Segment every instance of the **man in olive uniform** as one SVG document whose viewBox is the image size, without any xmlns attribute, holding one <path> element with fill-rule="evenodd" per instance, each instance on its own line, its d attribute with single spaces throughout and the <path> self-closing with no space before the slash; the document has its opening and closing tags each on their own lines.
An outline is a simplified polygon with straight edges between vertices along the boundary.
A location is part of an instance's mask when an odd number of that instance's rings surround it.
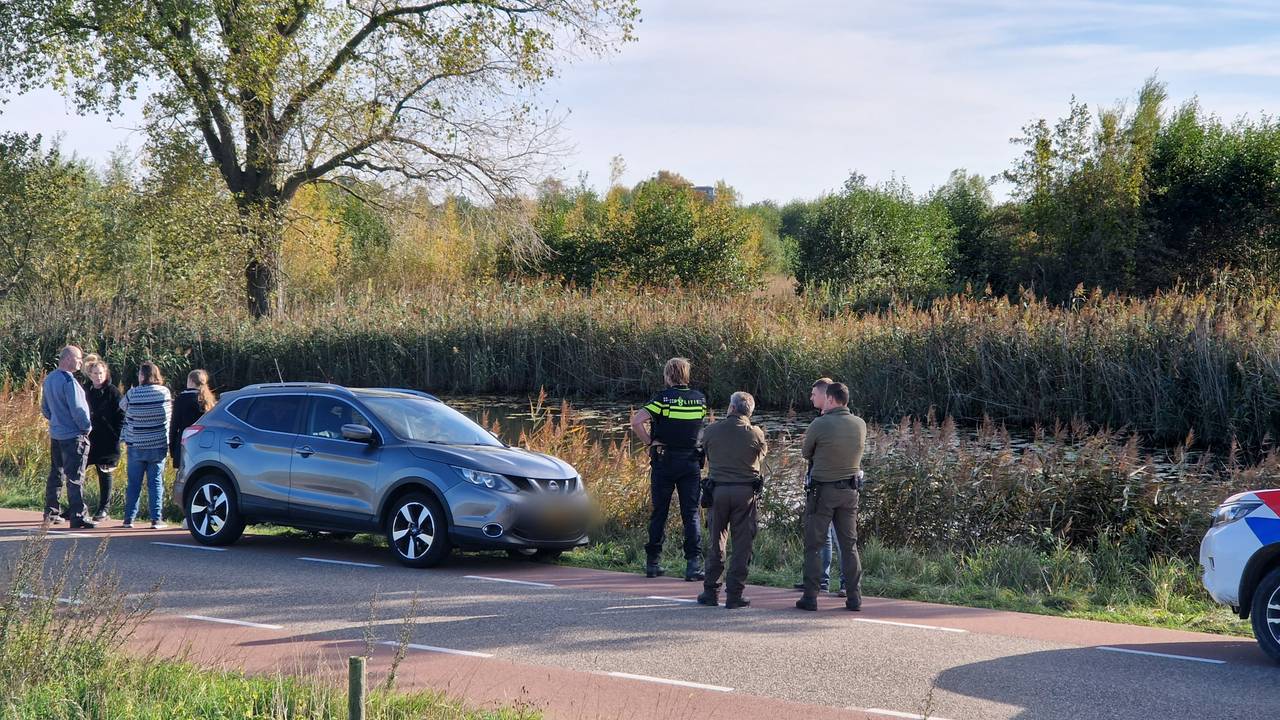
<svg viewBox="0 0 1280 720">
<path fill-rule="evenodd" d="M 651 464 L 651 491 L 652 509 L 649 525 L 649 541 L 646 545 L 646 577 L 653 578 L 665 574 L 659 563 L 672 494 L 677 492 L 684 533 L 685 581 L 703 580 L 699 510 L 700 481 L 702 460 L 698 445 L 707 414 L 706 400 L 702 393 L 689 387 L 691 364 L 686 358 L 672 358 L 664 366 L 664 377 L 667 387 L 631 417 L 631 428 L 641 442 L 648 446 Z"/>
<path fill-rule="evenodd" d="M 721 578 L 725 568 L 726 539 L 731 533 L 733 546 L 726 581 L 726 609 L 748 608 L 750 601 L 742 595 L 752 553 L 752 546 L 757 530 L 757 498 L 764 485 L 759 464 L 767 451 L 765 435 L 761 428 L 752 425 L 750 420 L 755 404 L 752 396 L 745 392 L 735 392 L 731 397 L 727 416 L 704 429 L 702 444 L 709 469 L 709 478 L 713 487 L 710 514 L 710 539 L 704 589 L 697 599 L 698 603 L 711 606 L 717 605 Z"/>
<path fill-rule="evenodd" d="M 834 523 L 843 572 L 847 585 L 846 610 L 861 611 L 861 566 L 856 544 L 856 520 L 859 498 L 858 483 L 867 427 L 863 419 L 852 414 L 848 408 L 849 394 L 847 386 L 842 383 L 832 383 L 827 386 L 821 409 L 823 414 L 811 423 L 803 438 L 802 456 L 811 462 L 811 480 L 806 493 L 804 532 L 805 536 L 804 593 L 795 606 L 805 610 L 816 610 L 820 582 L 822 549 L 829 525 Z"/>
</svg>

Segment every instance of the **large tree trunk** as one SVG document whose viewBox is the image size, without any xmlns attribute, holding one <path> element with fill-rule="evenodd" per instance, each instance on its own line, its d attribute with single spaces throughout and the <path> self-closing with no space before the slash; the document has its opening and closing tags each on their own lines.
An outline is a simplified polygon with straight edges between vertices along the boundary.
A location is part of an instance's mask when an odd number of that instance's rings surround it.
<svg viewBox="0 0 1280 720">
<path fill-rule="evenodd" d="M 252 198 L 242 196 L 239 204 L 241 225 L 240 234 L 247 251 L 245 274 L 248 310 L 255 319 L 271 315 L 274 307 L 272 297 L 279 287 L 279 268 L 285 220 L 282 200 L 276 196 Z"/>
</svg>

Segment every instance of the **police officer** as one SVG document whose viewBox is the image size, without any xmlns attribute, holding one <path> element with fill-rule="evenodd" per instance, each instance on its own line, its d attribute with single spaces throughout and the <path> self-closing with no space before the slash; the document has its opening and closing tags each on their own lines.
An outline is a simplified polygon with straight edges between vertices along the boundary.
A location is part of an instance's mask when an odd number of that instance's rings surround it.
<svg viewBox="0 0 1280 720">
<path fill-rule="evenodd" d="M 768 451 L 763 429 L 752 425 L 750 420 L 755 404 L 753 397 L 747 392 L 734 392 L 731 397 L 727 416 L 706 428 L 702 439 L 712 490 L 708 559 L 703 591 L 697 598 L 698 603 L 711 606 L 717 605 L 721 578 L 725 568 L 726 539 L 731 533 L 733 546 L 726 582 L 726 609 L 748 608 L 750 601 L 742 595 L 752 553 L 752 546 L 757 530 L 757 498 L 764 486 L 759 464 Z"/>
<path fill-rule="evenodd" d="M 834 522 L 843 573 L 847 583 L 846 610 L 861 611 L 861 566 L 856 544 L 856 523 L 861 477 L 861 462 L 866 434 L 866 425 L 863 419 L 852 414 L 848 407 L 849 395 L 847 386 L 837 382 L 828 385 L 821 405 L 822 415 L 811 423 L 803 437 L 802 456 L 811 462 L 810 482 L 806 490 L 804 531 L 805 535 L 804 593 L 795 606 L 804 610 L 817 610 L 816 598 L 819 591 L 822 549 L 829 525 Z"/>
<path fill-rule="evenodd" d="M 820 583 L 820 588 L 823 592 L 828 590 L 832 558 L 832 547 L 838 545 L 834 523 L 830 527 L 822 549 L 822 567 Z M 810 400 L 813 407 L 820 415 L 826 395 L 826 387 L 835 381 L 828 377 L 821 377 L 812 384 Z M 839 590 L 835 594 L 840 597 L 847 597 L 848 582 L 846 578 L 842 576 Z M 793 586 L 795 590 L 804 590 L 803 580 Z M 808 482 L 808 473 L 806 473 L 806 485 Z"/>
<path fill-rule="evenodd" d="M 691 364 L 686 358 L 671 358 L 664 367 L 665 389 L 631 417 L 631 427 L 641 442 L 648 446 L 651 464 L 651 491 L 652 509 L 649 525 L 649 541 L 646 545 L 646 577 L 653 578 L 665 574 L 659 563 L 672 493 L 677 493 L 684 532 L 685 577 L 687 581 L 703 580 L 700 528 L 698 511 L 702 462 L 698 444 L 707 414 L 705 395 L 689 387 Z"/>
</svg>

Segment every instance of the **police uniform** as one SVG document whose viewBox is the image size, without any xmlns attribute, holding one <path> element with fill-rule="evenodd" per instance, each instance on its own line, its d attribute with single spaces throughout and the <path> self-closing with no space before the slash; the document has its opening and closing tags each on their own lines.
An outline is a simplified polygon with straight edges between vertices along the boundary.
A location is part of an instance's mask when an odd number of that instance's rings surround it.
<svg viewBox="0 0 1280 720">
<path fill-rule="evenodd" d="M 861 571 L 860 559 L 856 546 L 856 524 L 859 496 L 857 480 L 866 436 L 866 423 L 846 407 L 838 407 L 815 419 L 806 431 L 803 439 L 802 456 L 811 462 L 811 481 L 806 494 L 804 533 L 805 537 L 804 595 L 796 605 L 805 609 L 814 609 L 820 582 L 822 549 L 827 537 L 829 526 L 834 524 L 847 591 L 846 608 L 857 611 L 861 605 L 860 585 Z"/>
<path fill-rule="evenodd" d="M 651 489 L 652 511 L 649 524 L 649 540 L 645 547 L 651 577 L 656 573 L 658 559 L 663 548 L 664 533 L 673 492 L 677 493 L 684 532 L 683 550 L 687 562 L 686 579 L 700 579 L 701 571 L 701 542 L 698 512 L 700 487 L 701 461 L 697 443 L 708 412 L 704 394 L 685 385 L 667 387 L 643 407 L 651 417 Z"/>
<path fill-rule="evenodd" d="M 767 451 L 767 444 L 763 430 L 753 425 L 748 417 L 732 414 L 706 428 L 703 435 L 703 444 L 713 490 L 710 515 L 710 538 L 703 594 L 698 597 L 701 604 L 716 605 L 721 575 L 725 569 L 726 537 L 732 535 L 733 548 L 725 584 L 728 608 L 743 607 L 748 604 L 742 597 L 757 529 L 758 494 L 764 484 L 759 464 Z"/>
</svg>

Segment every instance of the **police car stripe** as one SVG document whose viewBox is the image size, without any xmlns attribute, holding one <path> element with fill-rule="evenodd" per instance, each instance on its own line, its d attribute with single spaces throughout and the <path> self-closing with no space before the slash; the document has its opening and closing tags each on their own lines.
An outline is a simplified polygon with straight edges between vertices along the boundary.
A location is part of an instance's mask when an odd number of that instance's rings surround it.
<svg viewBox="0 0 1280 720">
<path fill-rule="evenodd" d="M 1280 543 L 1280 519 L 1267 518 L 1263 517 L 1246 517 L 1245 522 L 1258 539 L 1264 545 L 1268 545 L 1276 543 Z"/>
</svg>

